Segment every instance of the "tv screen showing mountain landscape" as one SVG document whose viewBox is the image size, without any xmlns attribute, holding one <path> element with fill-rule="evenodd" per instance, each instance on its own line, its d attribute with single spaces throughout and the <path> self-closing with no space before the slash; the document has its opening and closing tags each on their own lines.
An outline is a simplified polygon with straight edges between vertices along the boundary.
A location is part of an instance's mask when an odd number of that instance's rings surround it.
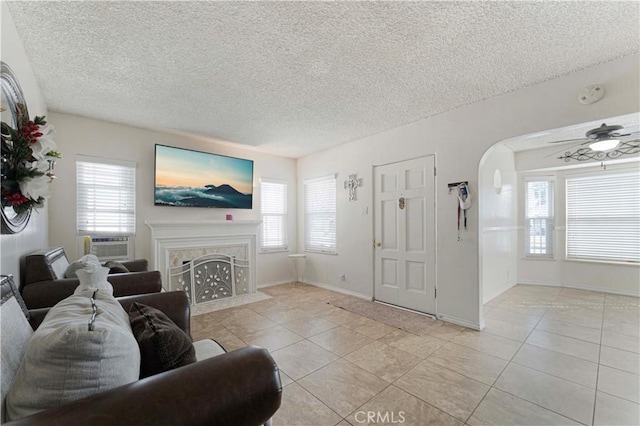
<svg viewBox="0 0 640 426">
<path fill-rule="evenodd" d="M 226 208 L 252 209 L 253 177 L 253 161 L 249 160 L 161 145 L 155 145 L 155 189 L 154 204 L 161 206 Z"/>
</svg>

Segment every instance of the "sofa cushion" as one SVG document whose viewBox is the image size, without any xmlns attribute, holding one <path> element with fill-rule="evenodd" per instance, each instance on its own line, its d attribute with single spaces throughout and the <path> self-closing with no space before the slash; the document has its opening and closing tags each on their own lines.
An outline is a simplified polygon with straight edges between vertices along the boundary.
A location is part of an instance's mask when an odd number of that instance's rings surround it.
<svg viewBox="0 0 640 426">
<path fill-rule="evenodd" d="M 0 347 L 2 351 L 0 370 L 1 372 L 1 386 L 2 418 L 1 423 L 6 422 L 5 413 L 6 415 L 5 399 L 23 358 L 28 343 L 33 333 L 33 331 L 24 314 L 20 306 L 16 297 L 11 297 L 2 302 L 0 323 L 1 327 L 0 333 Z"/>
<path fill-rule="evenodd" d="M 105 263 L 105 267 L 109 268 L 109 274 L 127 273 L 130 272 L 122 263 L 114 261 L 109 261 Z"/>
<path fill-rule="evenodd" d="M 129 323 L 127 314 L 113 296 L 102 290 L 85 289 L 56 304 L 49 312 L 28 343 L 26 352 L 7 398 L 7 411 L 10 419 L 17 419 L 51 407 L 57 406 L 116 387 L 136 381 L 139 375 L 140 353 Z M 93 313 L 92 296 L 95 302 L 96 313 L 92 331 L 88 326 Z"/>
<path fill-rule="evenodd" d="M 140 348 L 141 356 L 141 366 L 140 377 L 143 378 L 195 362 L 196 358 L 195 349 L 189 336 L 174 323 L 162 312 L 152 307 L 135 302 L 131 307 L 129 313 L 132 329 Z"/>
<path fill-rule="evenodd" d="M 192 343 L 195 349 L 196 357 L 197 361 L 200 361 L 220 355 L 226 353 L 226 350 L 217 341 L 210 339 L 203 339 Z"/>
</svg>

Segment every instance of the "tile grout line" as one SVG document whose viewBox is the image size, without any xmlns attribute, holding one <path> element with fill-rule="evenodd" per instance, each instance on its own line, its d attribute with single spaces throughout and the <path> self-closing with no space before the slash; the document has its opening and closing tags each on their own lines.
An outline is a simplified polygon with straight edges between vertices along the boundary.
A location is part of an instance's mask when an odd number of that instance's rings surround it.
<svg viewBox="0 0 640 426">
<path fill-rule="evenodd" d="M 613 394 L 608 392 L 602 391 L 596 391 L 610 396 L 611 396 L 618 399 L 632 403 L 639 406 L 638 408 L 640 409 L 640 405 L 638 402 L 616 395 Z"/>
<path fill-rule="evenodd" d="M 535 329 L 546 313 L 538 319 L 538 320 L 527 336 L 520 344 L 520 345 L 513 355 L 509 360 L 500 373 L 492 383 L 487 391 L 472 411 L 465 421 L 465 425 L 467 423 L 492 389 L 494 389 L 494 386 L 500 378 L 506 369 L 513 361 L 513 359 L 521 349 L 524 344 L 525 344 L 526 340 Z M 495 389 L 499 390 L 498 388 Z"/>
<path fill-rule="evenodd" d="M 510 396 L 522 401 L 540 408 L 544 410 L 555 414 L 577 423 L 584 425 L 585 424 L 566 415 L 553 410 L 553 409 L 548 408 L 523 398 L 520 396 L 516 395 L 504 390 L 497 388 L 495 388 L 496 391 L 504 393 Z M 494 387 L 491 388 L 494 389 Z"/>
<path fill-rule="evenodd" d="M 349 424 L 350 422 L 346 419 L 354 413 L 358 411 L 365 405 L 372 400 L 381 393 L 393 385 L 393 383 L 392 382 L 388 382 L 387 386 L 385 387 L 377 393 L 370 398 L 368 399 L 362 404 L 357 407 L 351 412 L 346 416 L 342 417 L 342 420 L 347 421 Z"/>
<path fill-rule="evenodd" d="M 596 343 L 592 341 L 586 340 L 579 338 L 562 334 L 544 329 L 539 329 L 541 330 L 537 330 L 537 331 L 555 335 L 555 336 L 559 336 L 576 340 L 583 342 L 594 344 L 598 344 L 599 345 L 601 343 Z M 602 330 L 598 330 L 601 332 L 602 334 Z M 571 324 L 577 326 L 579 325 Z"/>
<path fill-rule="evenodd" d="M 497 388 L 495 385 L 503 374 L 507 367 L 512 364 L 521 365 L 513 360 L 515 357 L 527 342 L 527 340 L 540 324 L 547 316 L 549 312 L 549 308 L 545 308 L 545 313 L 539 318 L 538 318 L 536 323 L 527 335 L 523 341 L 519 341 L 518 340 L 519 345 L 513 356 L 508 360 L 505 366 L 500 373 L 489 387 L 488 391 L 484 395 L 466 420 L 467 423 L 485 399 L 488 393 L 495 387 L 496 391 L 502 392 L 513 397 L 539 407 L 543 409 L 556 414 L 565 418 L 573 420 L 571 418 L 547 408 L 510 393 Z M 601 321 L 600 336 L 599 351 L 597 360 L 596 383 L 594 406 L 592 417 L 592 425 L 595 421 L 595 413 L 598 389 L 597 388 L 599 376 L 600 364 L 602 350 L 602 346 L 607 346 L 602 344 L 602 342 L 604 331 L 604 325 L 606 314 L 606 303 L 603 303 L 603 312 Z M 379 392 L 378 392 L 362 404 L 361 407 L 368 403 L 381 393 L 395 385 L 396 382 L 407 375 L 412 369 L 409 369 L 406 373 L 402 375 L 394 381 L 389 383 Z M 278 350 L 288 347 L 305 340 L 311 343 L 317 344 L 310 340 L 309 337 L 301 336 L 294 331 L 283 325 L 285 323 L 275 323 L 286 330 L 287 330 L 301 337 L 301 340 L 279 348 Z M 590 388 L 579 383 L 572 382 L 571 380 L 565 379 L 543 371 L 538 370 L 534 368 L 523 365 L 523 366 L 547 375 L 584 387 Z M 450 416 L 450 414 L 422 399 L 420 397 L 400 388 L 402 391 L 406 392 L 431 407 Z M 292 381 L 310 393 L 317 399 L 315 395 L 301 385 L 298 381 L 309 375 L 330 364 L 337 360 L 334 360 L 327 364 L 297 380 L 292 380 Z M 539 331 L 543 331 L 555 335 L 594 344 L 593 341 L 588 341 L 570 336 L 566 336 L 549 331 L 540 329 Z M 454 343 L 454 345 L 458 345 L 474 352 L 485 354 L 484 352 L 455 343 L 452 338 L 448 340 L 444 339 L 445 343 Z M 344 417 L 337 413 L 320 400 L 321 404 L 337 415 L 341 420 L 349 423 L 346 419 L 348 415 Z M 578 359 L 583 359 L 574 356 L 543 347 L 539 347 L 549 351 Z M 388 333 L 375 339 L 372 337 L 362 333 L 358 333 L 370 338 L 372 342 L 379 341 L 385 337 Z M 224 329 L 228 331 L 231 335 L 240 340 L 240 342 L 246 343 L 246 342 L 224 326 L 220 326 Z M 348 362 L 351 362 L 345 358 L 354 351 L 341 356 L 327 350 L 334 355 L 338 356 L 338 359 L 343 359 Z M 454 370 L 451 370 L 447 367 L 443 367 L 445 368 L 470 379 L 486 385 L 486 384 L 477 380 L 467 376 Z M 507 338 L 507 337 L 487 332 L 487 334 L 507 339 L 513 341 L 517 341 L 517 340 Z M 425 358 L 420 360 L 419 363 L 429 359 L 434 354 L 440 349 L 438 349 Z M 626 352 L 633 354 L 637 354 L 635 352 L 613 347 L 611 348 Z M 610 368 L 632 374 L 634 373 L 614 367 L 610 367 Z M 391 347 L 399 351 L 406 352 L 400 349 L 386 343 L 382 343 Z M 312 317 L 320 317 L 322 312 L 312 315 Z M 259 312 L 254 311 L 257 315 L 265 316 Z M 428 334 L 420 337 L 433 337 Z M 328 330 L 325 330 L 315 334 L 320 334 Z M 504 309 L 517 313 L 517 311 L 512 311 L 506 308 Z M 341 324 L 336 324 L 336 326 L 344 326 Z M 566 323 L 570 326 L 574 324 L 571 323 Z M 351 330 L 357 332 L 359 331 L 348 328 Z M 592 362 L 594 361 L 584 360 L 587 362 Z M 368 318 L 368 317 L 360 315 L 364 318 Z M 455 416 L 451 417 L 460 419 Z M 499 319 L 496 320 L 505 322 Z M 497 304 L 496 308 L 500 306 Z M 349 415 L 354 413 L 352 411 Z M 247 307 L 251 305 L 249 303 Z M 560 319 L 555 321 L 561 321 Z M 521 325 L 523 327 L 527 326 Z M 409 334 L 414 334 L 409 332 Z M 408 352 L 407 353 L 412 354 Z"/>
<path fill-rule="evenodd" d="M 599 377 L 600 365 L 600 361 L 602 349 L 602 342 L 604 330 L 604 320 L 605 316 L 606 304 L 603 310 L 601 329 L 600 338 L 600 342 L 598 354 L 598 358 L 596 376 L 596 386 L 594 394 L 592 418 L 591 424 L 594 425 L 595 423 L 596 406 L 597 402 L 598 387 Z"/>
<path fill-rule="evenodd" d="M 596 361 L 592 361 L 584 358 L 582 358 L 553 349 L 547 348 L 533 343 L 523 342 L 525 343 L 532 346 L 546 350 L 552 352 L 563 355 L 580 360 L 593 363 L 597 363 Z M 528 367 L 531 368 L 533 367 Z"/>
<path fill-rule="evenodd" d="M 345 418 L 349 416 L 389 387 L 392 386 L 393 382 L 387 382 L 387 386 L 372 396 L 368 399 L 361 405 L 347 415 L 343 417 L 328 406 L 316 395 L 309 389 L 307 389 L 306 387 L 297 381 L 301 380 L 307 377 L 325 367 L 338 360 L 343 360 L 348 363 L 353 365 L 357 368 L 361 369 L 367 373 L 379 378 L 378 376 L 363 369 L 350 361 L 346 359 L 346 356 L 356 351 L 353 351 L 337 359 L 302 377 L 294 382 L 311 394 L 317 399 L 324 405 L 339 416 L 342 420 L 349 422 Z M 379 379 L 387 381 L 381 378 Z M 335 355 L 335 353 L 331 352 Z"/>
<path fill-rule="evenodd" d="M 326 404 L 321 399 L 308 389 L 306 388 L 295 380 L 294 379 L 294 383 L 301 387 L 304 391 L 308 392 L 311 395 L 317 400 L 325 407 L 333 413 L 337 415 L 340 419 L 337 424 L 341 422 L 345 418 L 331 408 Z M 305 377 L 309 376 L 307 375 L 308 376 L 303 376 Z"/>
<path fill-rule="evenodd" d="M 583 424 L 577 420 L 555 411 L 549 408 L 545 407 L 533 402 L 498 388 L 494 388 L 497 390 L 529 403 L 556 414 L 571 420 Z M 561 380 L 565 380 L 570 383 L 575 383 L 568 380 L 560 378 L 551 374 L 541 371 L 539 372 Z M 536 324 L 530 334 L 535 330 L 538 325 L 543 319 L 547 313 L 546 311 Z M 597 396 L 597 374 L 596 376 L 596 387 L 594 393 L 595 396 Z M 540 371 L 529 367 L 525 366 L 523 367 L 530 368 L 535 371 Z M 595 416 L 595 402 L 594 405 L 594 411 L 593 416 Z M 560 353 L 560 352 L 555 351 L 548 349 L 553 352 Z M 499 376 L 494 383 L 498 382 Z M 509 364 L 507 366 L 513 362 L 514 361 L 509 361 Z M 523 346 L 526 342 L 526 339 L 523 343 Z M 604 320 L 604 312 L 603 314 L 603 322 Z M 520 364 L 514 362 L 515 364 L 520 365 Z M 576 384 L 584 387 L 586 387 L 582 385 Z M 593 417 L 592 419 L 592 426 L 593 424 Z M 599 368 L 599 361 L 598 364 L 598 370 Z M 494 387 L 492 384 L 492 390 Z M 532 346 L 537 346 L 536 344 Z M 581 358 L 573 357 L 579 359 Z M 503 374 L 501 372 L 500 376 Z M 602 328 L 601 331 L 602 334 Z"/>
<path fill-rule="evenodd" d="M 325 407 L 337 416 L 340 420 L 336 424 L 336 425 L 343 421 L 347 420 L 342 416 L 336 412 L 327 405 L 319 398 L 308 389 L 298 382 L 300 380 L 308 376 L 325 367 L 335 361 L 335 360 L 324 365 L 300 378 L 295 380 L 289 376 L 293 382 L 299 386 L 311 395 L 317 400 Z M 320 346 L 310 340 L 307 337 L 299 336 L 304 338 L 299 341 L 286 346 L 287 347 L 306 340 L 311 343 L 320 347 Z M 321 348 L 332 354 L 337 356 L 336 354 L 321 347 Z M 289 330 L 287 327 L 283 326 L 285 329 Z M 291 330 L 294 334 L 298 334 Z M 337 358 L 342 360 L 342 357 Z M 285 347 L 278 349 L 279 350 Z M 321 332 L 317 334 L 321 334 Z M 282 389 L 284 390 L 284 386 Z"/>
</svg>

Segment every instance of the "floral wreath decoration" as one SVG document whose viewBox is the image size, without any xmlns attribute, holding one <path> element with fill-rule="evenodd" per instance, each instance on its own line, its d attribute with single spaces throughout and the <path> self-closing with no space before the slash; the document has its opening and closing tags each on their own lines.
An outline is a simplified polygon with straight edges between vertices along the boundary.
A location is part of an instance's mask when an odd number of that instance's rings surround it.
<svg viewBox="0 0 640 426">
<path fill-rule="evenodd" d="M 54 131 L 53 126 L 49 125 L 44 117 L 35 116 L 35 119 L 24 124 L 17 129 L 13 128 L 5 122 L 1 122 L 2 148 L 1 146 L 2 207 L 12 207 L 16 214 L 20 214 L 43 206 L 43 202 L 50 197 L 50 184 L 55 177 L 53 171 L 55 164 L 55 159 L 61 158 L 61 153 L 57 151 L 57 145 L 53 139 Z"/>
</svg>

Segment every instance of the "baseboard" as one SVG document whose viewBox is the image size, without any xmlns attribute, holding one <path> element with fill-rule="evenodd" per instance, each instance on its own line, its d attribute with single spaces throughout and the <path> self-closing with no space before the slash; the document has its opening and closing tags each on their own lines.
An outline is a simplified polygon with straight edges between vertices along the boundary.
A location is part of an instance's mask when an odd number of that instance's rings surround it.
<svg viewBox="0 0 640 426">
<path fill-rule="evenodd" d="M 310 281 L 305 281 L 305 284 L 311 285 L 340 293 L 356 297 L 369 301 L 372 301 L 372 296 L 365 295 L 328 284 Z M 472 329 L 480 331 L 484 328 L 484 322 L 479 323 L 473 323 L 465 320 L 450 316 L 446 315 L 437 314 L 436 317 L 440 320 Z"/>
<path fill-rule="evenodd" d="M 437 318 L 435 314 L 426 313 L 396 305 L 378 300 L 373 300 L 374 303 L 376 303 L 394 308 L 419 315 L 425 316 L 432 319 L 436 320 Z"/>
<path fill-rule="evenodd" d="M 258 289 L 263 288 L 279 285 L 284 284 L 288 284 L 292 282 L 289 280 L 285 280 L 287 281 L 278 281 L 263 283 L 258 284 L 257 287 Z"/>
<path fill-rule="evenodd" d="M 322 283 L 311 281 L 304 281 L 305 284 L 311 285 L 322 288 L 328 290 L 340 293 L 351 296 L 357 297 L 368 301 L 372 301 L 372 297 L 370 296 L 355 292 L 348 290 L 329 284 Z"/>
<path fill-rule="evenodd" d="M 360 298 L 366 300 L 371 301 L 373 297 L 359 293 L 348 290 L 329 284 L 305 280 L 304 281 L 300 281 L 301 283 L 314 286 L 332 291 L 343 294 Z M 292 282 L 288 280 L 284 281 L 278 281 L 258 284 L 257 288 L 259 289 L 284 284 L 289 284 Z"/>
<path fill-rule="evenodd" d="M 481 331 L 485 326 L 484 320 L 479 323 L 475 323 L 455 317 L 444 314 L 438 314 L 437 317 L 440 320 L 469 328 L 474 330 Z"/>
<path fill-rule="evenodd" d="M 607 293 L 625 296 L 636 297 L 640 297 L 640 293 L 636 292 L 612 289 L 600 287 L 583 285 L 577 284 L 554 282 L 547 282 L 520 280 L 517 284 L 528 285 L 546 286 L 555 287 L 568 288 L 581 290 L 598 292 Z"/>
<path fill-rule="evenodd" d="M 492 300 L 499 296 L 517 284 L 513 282 L 502 287 L 496 292 L 493 293 L 487 300 L 483 300 L 483 304 L 487 304 L 488 303 Z"/>
</svg>

